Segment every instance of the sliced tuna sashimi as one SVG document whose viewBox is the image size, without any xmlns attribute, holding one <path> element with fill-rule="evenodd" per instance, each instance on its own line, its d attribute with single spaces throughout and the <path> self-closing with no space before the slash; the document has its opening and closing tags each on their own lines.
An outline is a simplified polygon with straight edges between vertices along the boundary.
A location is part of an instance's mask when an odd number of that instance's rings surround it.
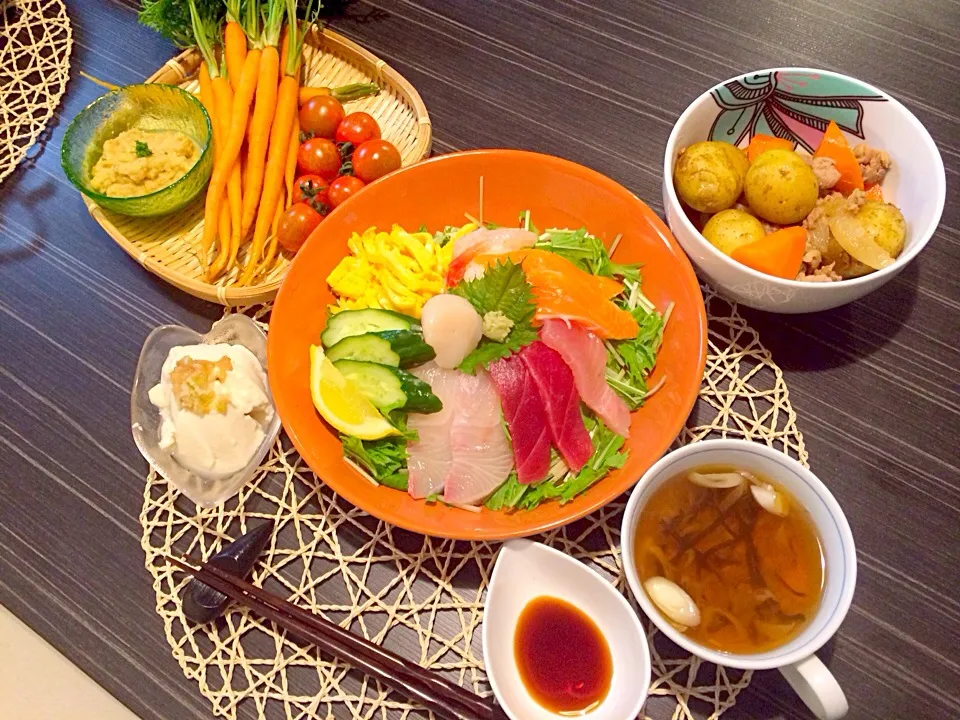
<svg viewBox="0 0 960 720">
<path fill-rule="evenodd" d="M 443 407 L 439 412 L 431 414 L 409 414 L 407 427 L 418 432 L 418 440 L 407 444 L 408 462 L 408 492 L 414 499 L 421 499 L 433 494 L 438 494 L 443 490 L 444 482 L 453 460 L 450 438 L 450 433 L 458 397 L 459 383 L 456 372 L 440 368 L 432 361 L 411 370 L 413 374 L 430 385 L 433 391 L 441 400 Z"/>
<path fill-rule="evenodd" d="M 592 441 L 583 421 L 579 406 L 580 398 L 576 390 L 572 372 L 559 353 L 538 340 L 520 350 L 519 354 L 537 385 L 545 410 L 552 443 L 557 449 L 570 469 L 574 471 L 580 470 L 593 453 Z"/>
<path fill-rule="evenodd" d="M 490 363 L 489 372 L 496 387 L 510 434 L 518 481 L 525 484 L 539 481 L 545 478 L 549 470 L 551 440 L 544 407 L 536 384 L 522 359 L 516 355 Z"/>
<path fill-rule="evenodd" d="M 443 500 L 452 504 L 474 504 L 482 501 L 506 480 L 513 467 L 513 455 L 503 426 L 500 402 L 493 383 L 488 373 L 481 371 L 471 375 L 454 371 L 459 381 L 454 417 L 450 430 L 450 445 L 453 459 L 445 478 Z"/>
<path fill-rule="evenodd" d="M 545 319 L 540 330 L 540 338 L 546 345 L 559 353 L 572 372 L 578 393 L 583 400 L 603 421 L 611 430 L 625 438 L 629 436 L 630 414 L 627 404 L 607 383 L 605 376 L 607 353 L 602 341 L 594 334 L 578 323 L 555 319 Z"/>
</svg>

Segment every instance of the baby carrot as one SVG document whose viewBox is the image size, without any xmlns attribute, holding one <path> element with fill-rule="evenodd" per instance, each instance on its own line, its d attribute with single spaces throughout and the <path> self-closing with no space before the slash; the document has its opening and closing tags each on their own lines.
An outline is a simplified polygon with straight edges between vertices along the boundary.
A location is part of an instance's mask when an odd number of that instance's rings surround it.
<svg viewBox="0 0 960 720">
<path fill-rule="evenodd" d="M 297 157 L 299 146 L 299 138 L 300 132 L 299 119 L 296 114 L 293 120 L 292 131 L 289 142 L 284 177 L 286 193 L 286 201 L 283 206 L 284 210 L 292 204 L 293 192 L 293 185 L 295 177 L 297 164 Z"/>
<path fill-rule="evenodd" d="M 299 105 L 303 105 L 315 96 L 332 96 L 342 103 L 359 99 L 368 96 L 377 94 L 380 90 L 379 86 L 373 83 L 355 83 L 337 87 L 300 87 L 298 98 Z"/>
<path fill-rule="evenodd" d="M 256 89 L 256 98 L 248 134 L 248 145 L 246 181 L 244 185 L 244 192 L 241 225 L 241 236 L 245 237 L 253 224 L 261 198 L 265 160 L 268 148 L 272 125 L 277 104 L 278 85 L 280 78 L 280 63 L 277 41 L 283 16 L 283 0 L 270 0 L 264 24 L 262 39 L 263 46 Z"/>
<path fill-rule="evenodd" d="M 229 121 L 222 151 L 215 164 L 208 187 L 205 209 L 205 222 L 211 218 L 216 218 L 224 189 L 229 179 L 239 190 L 240 176 L 239 155 L 244 137 L 258 77 L 261 53 L 259 49 L 254 48 L 249 51 L 245 60 L 238 91 L 234 97 L 230 86 L 222 77 L 213 81 L 214 90 L 218 98 L 218 110 L 222 113 L 227 112 L 224 106 L 229 103 Z M 242 196 L 234 193 L 234 197 L 227 196 L 231 204 L 232 224 L 232 232 L 239 235 L 241 230 Z M 207 250 L 212 244 L 212 232 L 208 235 L 205 227 L 204 240 Z M 236 172 L 236 181 L 230 179 Z"/>
<path fill-rule="evenodd" d="M 243 66 L 247 52 L 247 38 L 240 21 L 240 0 L 227 0 L 227 22 L 224 29 L 224 54 L 228 77 L 231 83 L 232 88 L 236 92 L 239 86 Z"/>
<path fill-rule="evenodd" d="M 271 225 L 282 196 L 285 170 L 292 125 L 298 111 L 298 92 L 299 86 L 296 74 L 303 42 L 303 33 L 297 25 L 295 0 L 286 0 L 289 34 L 288 41 L 289 47 L 284 76 L 280 83 L 275 116 L 271 131 L 260 204 L 257 215 L 252 245 L 239 284 L 248 284 L 260 268 L 272 262 L 272 257 L 266 257 L 261 265 L 261 258 Z M 308 5 L 306 26 L 313 20 Z"/>
</svg>

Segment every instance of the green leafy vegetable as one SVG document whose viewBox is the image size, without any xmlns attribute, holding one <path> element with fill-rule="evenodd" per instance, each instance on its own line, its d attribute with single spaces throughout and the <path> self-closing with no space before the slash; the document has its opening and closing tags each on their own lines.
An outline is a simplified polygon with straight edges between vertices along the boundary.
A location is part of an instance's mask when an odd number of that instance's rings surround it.
<svg viewBox="0 0 960 720">
<path fill-rule="evenodd" d="M 478 367 L 484 367 L 494 360 L 508 356 L 537 339 L 537 332 L 531 324 L 536 311 L 531 288 L 520 266 L 508 260 L 502 263 L 498 262 L 487 269 L 483 276 L 469 281 L 463 281 L 449 291 L 468 300 L 482 317 L 491 312 L 500 312 L 514 324 L 502 343 L 484 338 L 478 347 L 465 358 L 458 368 L 463 372 L 474 373 Z"/>
<path fill-rule="evenodd" d="M 556 499 L 562 504 L 571 501 L 609 473 L 613 469 L 622 467 L 627 458 L 627 451 L 622 448 L 626 440 L 606 427 L 599 419 L 587 415 L 584 420 L 592 439 L 595 450 L 588 462 L 576 473 L 568 471 L 553 448 L 551 468 L 547 478 L 536 484 L 523 485 L 518 482 L 515 471 L 485 502 L 485 508 L 495 511 L 514 509 L 529 510 L 547 500 Z"/>
<path fill-rule="evenodd" d="M 154 153 L 150 149 L 147 143 L 142 141 L 135 141 L 135 152 L 136 156 L 141 158 L 150 156 Z"/>
<path fill-rule="evenodd" d="M 600 240 L 587 232 L 584 227 L 577 230 L 561 229 L 548 229 L 534 247 L 553 252 L 569 260 L 582 269 L 592 274 L 611 277 L 616 277 L 639 282 L 640 277 L 639 264 L 618 264 L 611 261 L 608 251 Z"/>
<path fill-rule="evenodd" d="M 362 467 L 379 483 L 398 490 L 408 490 L 406 439 L 402 437 L 390 437 L 377 440 L 364 441 L 352 436 L 341 434 L 341 440 L 345 456 Z"/>
<path fill-rule="evenodd" d="M 519 501 L 531 485 L 520 484 L 515 471 L 509 475 L 507 479 L 487 500 L 484 504 L 487 509 L 494 511 L 499 511 L 505 508 L 514 508 Z"/>
<path fill-rule="evenodd" d="M 640 407 L 649 393 L 647 379 L 654 367 L 661 344 L 666 320 L 640 290 L 640 283 L 627 280 L 624 294 L 616 299 L 617 304 L 630 312 L 637 321 L 639 328 L 637 336 L 633 339 L 606 342 L 608 357 L 606 372 L 607 383 L 625 400 L 632 411 Z"/>
<path fill-rule="evenodd" d="M 179 47 L 189 47 L 196 44 L 191 18 L 188 0 L 143 0 L 139 20 L 142 24 L 155 30 Z M 222 0 L 195 0 L 199 15 L 218 26 L 222 23 L 227 8 Z"/>
</svg>

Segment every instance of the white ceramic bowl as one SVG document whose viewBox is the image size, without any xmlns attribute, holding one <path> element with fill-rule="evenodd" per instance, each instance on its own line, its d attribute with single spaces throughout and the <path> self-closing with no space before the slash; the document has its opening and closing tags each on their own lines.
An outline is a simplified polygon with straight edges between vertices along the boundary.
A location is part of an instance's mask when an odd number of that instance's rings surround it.
<svg viewBox="0 0 960 720">
<path fill-rule="evenodd" d="M 728 298 L 754 308 L 782 313 L 804 313 L 834 308 L 860 298 L 889 281 L 917 256 L 936 230 L 945 203 L 945 174 L 941 157 L 929 133 L 909 110 L 884 92 L 858 80 L 828 71 L 805 68 L 777 68 L 747 73 L 720 84 L 699 96 L 680 116 L 668 140 L 665 151 L 663 177 L 663 201 L 668 225 L 703 277 Z M 816 149 L 827 121 L 834 119 L 844 128 L 852 145 L 861 141 L 889 153 L 894 163 L 882 185 L 884 198 L 900 207 L 908 225 L 905 249 L 891 266 L 862 277 L 830 283 L 812 283 L 786 280 L 763 274 L 732 260 L 705 240 L 686 215 L 675 192 L 672 179 L 677 150 L 702 140 L 722 140 L 745 147 L 753 133 L 773 134 L 767 118 L 791 132 L 801 148 Z"/>
<path fill-rule="evenodd" d="M 741 440 L 709 440 L 690 444 L 666 455 L 646 472 L 633 490 L 624 514 L 621 530 L 621 546 L 624 570 L 628 584 L 641 609 L 666 636 L 692 654 L 715 664 L 749 670 L 778 669 L 818 718 L 840 718 L 847 712 L 847 702 L 842 690 L 822 661 L 815 654 L 836 632 L 849 610 L 855 589 L 857 572 L 855 545 L 850 527 L 836 499 L 815 475 L 796 461 L 772 447 Z M 819 608 L 814 616 L 798 636 L 781 646 L 765 652 L 746 655 L 720 652 L 697 643 L 668 622 L 646 594 L 636 569 L 635 536 L 640 513 L 653 493 L 671 478 L 703 465 L 724 465 L 733 466 L 769 477 L 789 492 L 805 508 L 817 529 L 825 560 L 825 581 Z"/>
</svg>

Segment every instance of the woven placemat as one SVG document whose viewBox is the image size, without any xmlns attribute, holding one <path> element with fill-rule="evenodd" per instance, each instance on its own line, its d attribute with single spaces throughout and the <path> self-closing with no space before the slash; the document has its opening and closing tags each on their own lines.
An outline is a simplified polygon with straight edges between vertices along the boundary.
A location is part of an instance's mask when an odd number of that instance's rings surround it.
<svg viewBox="0 0 960 720">
<path fill-rule="evenodd" d="M 482 665 L 480 628 L 485 592 L 499 547 L 498 543 L 469 543 L 423 537 L 382 523 L 337 497 L 317 479 L 282 435 L 253 482 L 222 507 L 200 511 L 155 473 L 149 474 L 141 517 L 146 566 L 153 576 L 158 608 L 174 658 L 212 704 L 214 715 L 228 718 L 263 717 L 276 719 L 426 716 L 399 695 L 287 636 L 282 630 L 241 608 L 232 608 L 218 624 L 194 627 L 181 614 L 179 596 L 187 579 L 173 573 L 161 555 L 186 552 L 206 556 L 263 519 L 275 519 L 276 532 L 253 575 L 253 581 L 425 666 L 430 666 L 482 694 L 490 694 Z M 700 399 L 678 443 L 696 441 L 709 435 L 742 438 L 770 444 L 806 463 L 807 457 L 781 372 L 735 308 L 705 289 L 709 322 L 709 353 Z M 734 704 L 751 673 L 723 669 L 691 657 L 650 628 L 654 678 L 645 714 L 660 718 L 716 717 Z M 620 523 L 626 500 L 625 495 L 592 515 L 536 538 L 590 564 L 627 593 L 618 545 Z M 250 312 L 262 321 L 270 310 L 262 306 Z"/>
<path fill-rule="evenodd" d="M 13 171 L 39 137 L 59 103 L 68 81 L 72 43 L 71 25 L 62 0 L 0 0 L 0 182 Z"/>
</svg>

